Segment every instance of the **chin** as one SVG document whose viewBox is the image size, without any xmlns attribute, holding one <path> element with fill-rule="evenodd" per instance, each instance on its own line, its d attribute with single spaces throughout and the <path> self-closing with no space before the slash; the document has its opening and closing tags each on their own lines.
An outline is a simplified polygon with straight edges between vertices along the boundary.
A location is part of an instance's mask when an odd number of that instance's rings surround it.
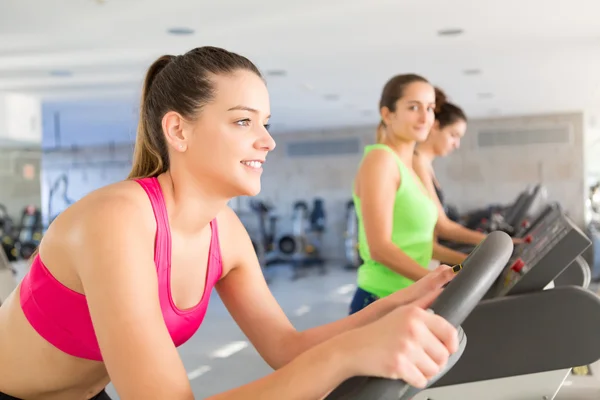
<svg viewBox="0 0 600 400">
<path fill-rule="evenodd" d="M 256 196 L 260 193 L 261 189 L 261 187 L 260 183 L 258 184 L 247 184 L 243 185 L 238 188 L 240 194 L 237 196 L 247 196 L 252 197 Z"/>
</svg>

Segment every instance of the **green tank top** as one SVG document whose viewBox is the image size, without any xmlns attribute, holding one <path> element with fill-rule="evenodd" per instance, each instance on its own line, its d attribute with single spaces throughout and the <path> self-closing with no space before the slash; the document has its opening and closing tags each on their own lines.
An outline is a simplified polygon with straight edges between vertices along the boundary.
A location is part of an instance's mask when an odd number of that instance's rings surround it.
<svg viewBox="0 0 600 400">
<path fill-rule="evenodd" d="M 428 268 L 432 257 L 434 238 L 434 231 L 438 216 L 438 211 L 436 205 L 426 193 L 426 189 L 420 180 L 415 177 L 396 153 L 384 143 L 365 146 L 363 158 L 371 151 L 375 149 L 385 149 L 394 155 L 400 173 L 401 183 L 395 195 L 393 210 L 392 242 L 406 254 L 424 268 Z M 353 199 L 358 220 L 358 230 L 359 252 L 363 262 L 358 271 L 357 286 L 379 297 L 387 296 L 414 283 L 414 281 L 395 272 L 384 265 L 371 259 L 365 233 L 360 200 L 353 190 Z"/>
</svg>

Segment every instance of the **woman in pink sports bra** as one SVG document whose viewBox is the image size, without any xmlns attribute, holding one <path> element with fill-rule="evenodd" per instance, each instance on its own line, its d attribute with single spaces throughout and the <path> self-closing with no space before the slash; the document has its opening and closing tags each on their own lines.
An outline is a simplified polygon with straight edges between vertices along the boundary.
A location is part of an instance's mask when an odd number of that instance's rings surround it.
<svg viewBox="0 0 600 400">
<path fill-rule="evenodd" d="M 405 379 L 410 384 L 422 388 L 440 369 L 457 347 L 456 330 L 443 319 L 424 310 L 454 275 L 446 265 L 414 285 L 378 301 L 358 313 L 329 324 L 300 332 L 296 331 L 268 289 L 247 232 L 227 203 L 236 196 L 254 196 L 260 192 L 262 165 L 275 144 L 267 129 L 270 111 L 268 91 L 258 69 L 245 57 L 214 47 L 200 47 L 179 56 L 162 56 L 150 66 L 145 80 L 132 170 L 128 179 L 94 191 L 69 207 L 53 221 L 35 254 L 28 274 L 0 308 L 0 400 L 29 399 L 52 400 L 109 399 L 103 389 L 111 380 L 121 399 L 155 399 L 186 400 L 195 398 L 176 347 L 186 342 L 201 325 L 213 287 L 256 349 L 275 372 L 256 381 L 215 396 L 211 400 L 244 399 L 320 399 L 350 376 L 363 375 Z"/>
</svg>

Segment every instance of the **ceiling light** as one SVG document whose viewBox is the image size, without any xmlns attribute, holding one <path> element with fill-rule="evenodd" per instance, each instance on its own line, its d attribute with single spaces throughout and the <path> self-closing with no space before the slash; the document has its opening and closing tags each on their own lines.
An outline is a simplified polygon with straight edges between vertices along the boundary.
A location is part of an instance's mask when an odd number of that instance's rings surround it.
<svg viewBox="0 0 600 400">
<path fill-rule="evenodd" d="M 287 72 L 284 70 L 280 70 L 274 69 L 276 70 L 268 70 L 266 73 L 267 76 L 279 77 L 286 76 Z"/>
<path fill-rule="evenodd" d="M 171 28 L 167 30 L 168 33 L 174 35 L 190 35 L 194 33 L 195 32 L 193 29 L 184 27 L 174 27 L 176 28 Z"/>
<path fill-rule="evenodd" d="M 473 76 L 473 75 L 477 75 L 481 74 L 482 71 L 479 69 L 466 69 L 462 72 L 466 75 Z"/>
<path fill-rule="evenodd" d="M 489 99 L 493 97 L 493 94 L 488 92 L 484 92 L 486 93 L 479 93 L 478 96 L 481 99 Z"/>
<path fill-rule="evenodd" d="M 72 76 L 72 72 L 67 70 L 52 70 L 48 73 L 52 76 L 59 77 L 67 77 Z"/>
<path fill-rule="evenodd" d="M 339 98 L 339 96 L 335 94 L 327 94 L 323 96 L 326 100 L 333 101 L 338 100 Z"/>
<path fill-rule="evenodd" d="M 364 110 L 360 113 L 364 116 L 369 116 L 373 114 L 373 111 L 371 110 Z"/>
<path fill-rule="evenodd" d="M 463 34 L 464 32 L 462 29 L 458 28 L 446 28 L 448 29 L 443 29 L 438 31 L 438 35 L 441 36 L 457 36 Z"/>
<path fill-rule="evenodd" d="M 308 91 L 312 91 L 314 90 L 314 86 L 311 86 L 313 85 L 306 83 L 301 84 L 302 88 Z"/>
</svg>

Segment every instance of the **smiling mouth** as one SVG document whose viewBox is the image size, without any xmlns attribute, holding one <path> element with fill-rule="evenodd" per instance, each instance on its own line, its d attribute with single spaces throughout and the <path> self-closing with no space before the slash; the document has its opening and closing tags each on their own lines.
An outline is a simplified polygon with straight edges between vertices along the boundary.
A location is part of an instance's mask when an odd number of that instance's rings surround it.
<svg viewBox="0 0 600 400">
<path fill-rule="evenodd" d="M 261 169 L 263 164 L 263 161 L 260 161 L 254 160 L 252 161 L 241 161 L 242 164 L 250 168 L 257 169 Z"/>
</svg>

